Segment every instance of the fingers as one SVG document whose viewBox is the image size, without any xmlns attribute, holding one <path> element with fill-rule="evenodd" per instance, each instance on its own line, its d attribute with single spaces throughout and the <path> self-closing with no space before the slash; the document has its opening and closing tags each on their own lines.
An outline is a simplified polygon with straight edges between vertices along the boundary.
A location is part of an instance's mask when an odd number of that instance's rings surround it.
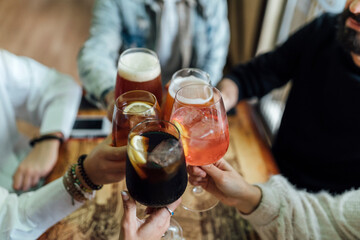
<svg viewBox="0 0 360 240">
<path fill-rule="evenodd" d="M 127 154 L 127 151 L 126 146 L 118 147 L 109 146 L 105 145 L 103 149 L 103 153 L 105 154 L 105 158 L 110 161 L 123 161 L 125 162 Z"/>
<path fill-rule="evenodd" d="M 28 170 L 23 171 L 21 168 L 18 168 L 18 169 L 16 172 L 13 177 L 13 188 L 16 190 L 21 190 L 26 191 L 30 189 L 31 187 L 36 186 L 40 179 L 40 175 L 38 174 L 32 173 Z"/>
<path fill-rule="evenodd" d="M 132 224 L 130 225 L 136 224 L 136 204 L 134 200 L 135 199 L 132 199 L 127 191 L 122 191 L 121 194 L 122 195 L 124 212 L 123 218 L 126 223 L 127 221 L 127 224 Z"/>
<path fill-rule="evenodd" d="M 214 179 L 215 181 L 221 177 L 224 171 L 234 171 L 234 170 L 231 165 L 224 160 L 225 159 L 220 159 L 219 161 L 213 164 L 202 166 L 201 167 L 202 170 L 204 171 Z"/>
<path fill-rule="evenodd" d="M 149 235 L 154 237 L 150 239 L 160 239 L 163 234 L 165 233 L 168 228 L 170 224 L 171 213 L 165 208 L 162 208 L 155 210 L 154 209 L 150 212 L 152 212 L 148 218 L 146 218 L 145 222 L 141 227 L 139 230 L 140 239 L 148 239 Z M 169 210 L 174 212 L 181 202 L 181 198 L 176 201 L 168 205 Z"/>
<path fill-rule="evenodd" d="M 198 177 L 205 178 L 206 176 L 206 172 L 202 169 L 200 167 L 194 166 L 187 166 L 187 170 L 190 175 L 194 177 Z"/>
<path fill-rule="evenodd" d="M 22 186 L 23 179 L 23 175 L 21 171 L 20 173 L 19 167 L 13 177 L 13 188 L 16 190 L 21 190 Z"/>
<path fill-rule="evenodd" d="M 111 145 L 112 143 L 112 134 L 110 134 L 103 140 L 102 144 L 103 143 L 107 145 Z"/>
</svg>

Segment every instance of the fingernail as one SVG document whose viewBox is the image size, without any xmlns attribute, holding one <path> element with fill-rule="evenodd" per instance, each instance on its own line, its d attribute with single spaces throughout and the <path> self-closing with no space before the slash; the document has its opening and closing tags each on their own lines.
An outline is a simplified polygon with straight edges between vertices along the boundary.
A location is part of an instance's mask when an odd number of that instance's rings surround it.
<svg viewBox="0 0 360 240">
<path fill-rule="evenodd" d="M 129 196 L 127 192 L 126 191 L 122 191 L 121 193 L 123 201 L 124 200 L 125 201 L 129 200 Z"/>
</svg>

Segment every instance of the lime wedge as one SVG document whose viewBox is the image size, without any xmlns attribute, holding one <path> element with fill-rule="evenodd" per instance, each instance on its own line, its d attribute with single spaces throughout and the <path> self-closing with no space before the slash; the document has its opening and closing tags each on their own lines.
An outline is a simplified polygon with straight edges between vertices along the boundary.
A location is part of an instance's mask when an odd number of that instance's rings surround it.
<svg viewBox="0 0 360 240">
<path fill-rule="evenodd" d="M 152 106 L 147 103 L 142 102 L 138 101 L 134 102 L 133 102 L 125 107 L 123 111 L 125 113 L 132 113 L 130 114 L 138 113 L 142 113 L 149 110 L 150 109 L 152 109 Z"/>
</svg>

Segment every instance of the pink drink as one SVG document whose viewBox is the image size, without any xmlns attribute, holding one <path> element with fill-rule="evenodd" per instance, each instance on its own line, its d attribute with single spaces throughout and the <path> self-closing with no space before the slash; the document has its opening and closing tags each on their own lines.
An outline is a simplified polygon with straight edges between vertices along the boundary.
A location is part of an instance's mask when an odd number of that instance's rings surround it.
<svg viewBox="0 0 360 240">
<path fill-rule="evenodd" d="M 171 119 L 181 130 L 183 146 L 187 164 L 195 166 L 207 165 L 215 162 L 225 155 L 229 145 L 229 139 L 228 124 L 226 116 L 219 113 L 217 109 L 213 108 L 203 107 L 199 106 L 194 107 L 190 106 L 184 106 L 178 109 L 172 114 Z M 217 119 L 222 118 L 224 119 Z"/>
</svg>

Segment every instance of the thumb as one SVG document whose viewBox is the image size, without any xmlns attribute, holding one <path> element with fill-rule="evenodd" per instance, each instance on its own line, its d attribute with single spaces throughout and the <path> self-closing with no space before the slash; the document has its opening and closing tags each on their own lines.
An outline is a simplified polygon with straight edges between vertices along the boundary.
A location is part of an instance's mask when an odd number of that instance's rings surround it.
<svg viewBox="0 0 360 240">
<path fill-rule="evenodd" d="M 223 159 L 220 159 L 220 160 L 213 164 L 202 166 L 201 167 L 203 170 L 215 180 L 218 180 L 220 176 L 221 177 L 224 172 L 228 171 L 232 171 L 233 169 L 229 163 Z"/>
<path fill-rule="evenodd" d="M 136 204 L 134 200 L 135 199 L 132 199 L 127 191 L 122 191 L 121 194 L 122 195 L 124 212 L 123 217 L 123 221 L 126 222 L 126 225 L 135 226 L 136 226 L 136 219 L 137 221 L 136 212 Z"/>
<path fill-rule="evenodd" d="M 201 167 L 209 176 L 213 178 L 216 183 L 218 179 L 222 176 L 224 171 L 220 169 L 216 166 L 212 164 L 210 165 L 201 166 Z"/>
</svg>

